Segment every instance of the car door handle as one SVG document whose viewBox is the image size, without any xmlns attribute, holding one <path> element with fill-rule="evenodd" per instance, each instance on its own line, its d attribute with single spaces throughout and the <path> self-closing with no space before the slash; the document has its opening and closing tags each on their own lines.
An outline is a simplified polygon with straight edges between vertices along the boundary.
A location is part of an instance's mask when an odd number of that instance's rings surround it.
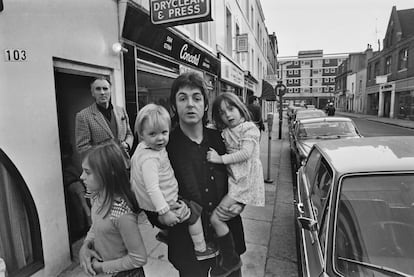
<svg viewBox="0 0 414 277">
<path fill-rule="evenodd" d="M 303 203 L 298 203 L 297 206 L 298 211 L 301 215 L 305 213 L 304 210 L 304 208 Z"/>
</svg>

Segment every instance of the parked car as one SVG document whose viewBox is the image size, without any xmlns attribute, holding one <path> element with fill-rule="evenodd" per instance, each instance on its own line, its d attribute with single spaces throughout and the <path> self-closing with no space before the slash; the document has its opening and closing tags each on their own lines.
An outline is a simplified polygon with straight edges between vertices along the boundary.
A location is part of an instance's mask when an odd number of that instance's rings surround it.
<svg viewBox="0 0 414 277">
<path fill-rule="evenodd" d="M 319 117 L 317 118 L 311 118 L 299 120 L 295 125 L 290 134 L 290 138 L 291 160 L 294 172 L 300 167 L 302 162 L 306 159 L 312 146 L 319 141 L 332 139 L 353 138 L 362 137 L 357 127 L 351 119 L 343 117 Z"/>
<path fill-rule="evenodd" d="M 314 145 L 305 165 L 300 168 L 297 175 L 297 215 L 301 276 L 348 276 L 414 276 L 414 136 L 408 137 L 375 137 L 321 142 Z"/>
<path fill-rule="evenodd" d="M 289 131 L 292 131 L 297 122 L 297 121 L 308 118 L 325 117 L 326 117 L 326 113 L 322 110 L 318 109 L 307 109 L 303 108 L 305 109 L 299 109 L 294 112 L 293 117 L 289 124 Z"/>
</svg>

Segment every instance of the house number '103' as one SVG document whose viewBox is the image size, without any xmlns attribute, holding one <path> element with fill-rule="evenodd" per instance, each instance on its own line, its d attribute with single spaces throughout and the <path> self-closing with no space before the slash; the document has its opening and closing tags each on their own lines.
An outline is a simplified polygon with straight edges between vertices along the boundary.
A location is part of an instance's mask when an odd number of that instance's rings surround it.
<svg viewBox="0 0 414 277">
<path fill-rule="evenodd" d="M 26 61 L 27 59 L 26 50 L 14 49 L 6 49 L 4 52 L 5 57 L 5 61 L 9 62 L 20 61 Z"/>
</svg>

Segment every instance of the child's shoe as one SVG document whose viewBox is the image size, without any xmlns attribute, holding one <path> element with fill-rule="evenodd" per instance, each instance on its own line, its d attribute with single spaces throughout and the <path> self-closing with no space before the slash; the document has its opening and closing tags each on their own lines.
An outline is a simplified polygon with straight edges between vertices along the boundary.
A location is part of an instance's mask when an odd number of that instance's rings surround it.
<svg viewBox="0 0 414 277">
<path fill-rule="evenodd" d="M 239 255 L 236 253 L 233 238 L 231 232 L 230 232 L 224 236 L 216 238 L 219 246 L 220 254 L 221 254 L 216 265 L 210 270 L 210 277 L 226 277 L 235 271 L 240 269 L 242 265 L 242 262 Z"/>
</svg>

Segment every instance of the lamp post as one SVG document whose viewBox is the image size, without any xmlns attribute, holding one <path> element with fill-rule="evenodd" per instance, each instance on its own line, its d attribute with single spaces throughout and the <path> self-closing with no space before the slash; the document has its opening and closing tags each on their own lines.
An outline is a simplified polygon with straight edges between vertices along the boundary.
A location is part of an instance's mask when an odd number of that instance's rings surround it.
<svg viewBox="0 0 414 277">
<path fill-rule="evenodd" d="M 286 91 L 286 86 L 281 82 L 283 81 L 278 81 L 276 86 L 275 89 L 276 97 L 279 97 L 279 137 L 277 138 L 281 139 L 282 137 L 282 129 L 283 111 L 283 104 L 282 99 L 283 101 L 283 95 L 284 95 Z"/>
</svg>

